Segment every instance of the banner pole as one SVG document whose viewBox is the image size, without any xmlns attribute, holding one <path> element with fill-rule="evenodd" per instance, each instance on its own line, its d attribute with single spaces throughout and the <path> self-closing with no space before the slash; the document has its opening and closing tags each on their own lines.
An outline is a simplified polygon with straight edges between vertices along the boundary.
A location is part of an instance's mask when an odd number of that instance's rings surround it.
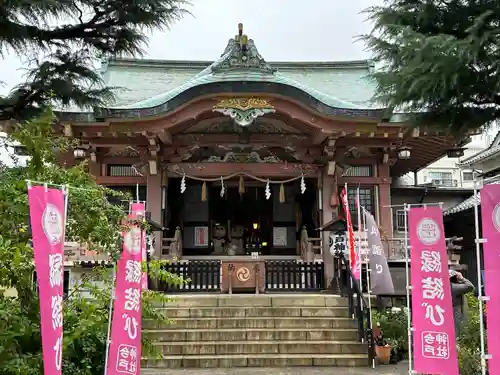
<svg viewBox="0 0 500 375">
<path fill-rule="evenodd" d="M 136 201 L 139 202 L 139 184 L 136 184 Z"/>
<path fill-rule="evenodd" d="M 369 258 L 367 254 L 364 259 L 364 261 L 366 265 L 366 277 L 367 283 L 368 305 L 368 309 L 370 316 L 371 319 L 372 315 L 372 311 L 371 290 L 371 270 L 369 262 Z M 365 221 L 361 220 L 361 224 L 363 232 L 366 232 L 367 229 L 365 227 L 366 223 L 366 219 Z M 373 334 L 373 321 L 374 320 L 370 319 L 370 328 L 370 329 Z M 372 361 L 372 368 L 375 368 L 375 358 L 373 358 Z M 360 247 L 359 250 L 360 258 L 361 256 L 361 246 Z M 360 238 L 360 245 L 362 245 L 361 244 L 361 240 Z"/>
<path fill-rule="evenodd" d="M 116 262 L 115 262 L 113 267 L 112 278 L 112 283 L 111 290 L 109 307 L 108 312 L 108 321 L 107 334 L 106 343 L 105 358 L 104 371 L 104 375 L 107 375 L 108 367 L 109 354 L 110 342 L 111 327 L 112 319 L 113 306 L 115 297 L 115 290 L 116 268 Z"/>
<path fill-rule="evenodd" d="M 474 179 L 474 210 L 475 232 L 475 244 L 477 268 L 477 274 L 478 296 L 480 331 L 481 366 L 481 371 L 482 375 L 487 375 L 487 369 L 485 347 L 485 340 L 483 308 L 483 299 L 481 265 L 481 244 L 483 241 L 479 233 L 479 212 L 480 196 L 477 188 L 479 183 L 478 181 Z"/>
<path fill-rule="evenodd" d="M 360 272 L 359 282 L 360 290 L 363 291 L 362 276 L 362 268 L 363 263 L 361 257 L 361 243 L 362 221 L 361 215 L 360 196 L 360 188 L 359 183 L 356 192 L 356 204 L 357 208 L 358 234 L 358 239 L 357 243 L 358 247 L 357 254 L 357 261 L 359 262 Z"/>
<path fill-rule="evenodd" d="M 405 256 L 406 287 L 407 309 L 407 318 L 408 340 L 408 353 L 409 357 L 408 362 L 408 373 L 411 375 L 413 372 L 413 362 L 412 331 L 410 295 L 410 272 L 409 267 L 410 257 L 410 253 L 409 249 L 412 247 L 408 243 L 409 230 L 408 229 L 408 215 L 411 205 L 404 203 L 404 230 L 405 236 L 404 240 Z"/>
</svg>

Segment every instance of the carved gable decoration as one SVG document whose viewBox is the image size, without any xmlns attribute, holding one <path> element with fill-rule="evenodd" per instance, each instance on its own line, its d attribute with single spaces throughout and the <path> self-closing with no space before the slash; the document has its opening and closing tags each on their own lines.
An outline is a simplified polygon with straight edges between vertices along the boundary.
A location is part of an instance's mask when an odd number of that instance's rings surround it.
<svg viewBox="0 0 500 375">
<path fill-rule="evenodd" d="M 252 98 L 230 98 L 221 100 L 213 107 L 213 111 L 221 113 L 226 116 L 230 117 L 234 122 L 240 126 L 245 127 L 251 125 L 256 118 L 266 114 L 275 112 L 274 106 L 266 99 Z"/>
<path fill-rule="evenodd" d="M 238 70 L 253 70 L 267 74 L 274 74 L 276 70 L 268 63 L 267 63 L 259 53 L 255 45 L 254 41 L 243 34 L 243 24 L 238 24 L 238 34 L 234 38 L 229 40 L 227 45 L 220 59 L 211 66 L 211 70 L 215 73 L 220 73 L 225 71 Z"/>
</svg>

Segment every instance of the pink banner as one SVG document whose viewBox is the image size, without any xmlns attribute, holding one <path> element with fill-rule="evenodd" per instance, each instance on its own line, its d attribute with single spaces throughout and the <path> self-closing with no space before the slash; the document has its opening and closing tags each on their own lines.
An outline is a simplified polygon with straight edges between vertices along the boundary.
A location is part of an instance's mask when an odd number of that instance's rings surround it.
<svg viewBox="0 0 500 375">
<path fill-rule="evenodd" d="M 44 375 L 56 375 L 61 374 L 62 360 L 63 318 L 64 261 L 65 221 L 65 199 L 63 191 L 56 189 L 50 189 L 43 186 L 29 186 L 28 195 L 35 265 L 39 290 L 41 329 L 44 370 Z"/>
<path fill-rule="evenodd" d="M 411 247 L 411 288 L 414 355 L 414 372 L 424 374 L 453 375 L 459 375 L 455 332 L 450 283 L 448 269 L 448 260 L 445 241 L 442 211 L 438 206 L 411 208 L 408 215 L 409 235 Z"/>
<path fill-rule="evenodd" d="M 138 202 L 134 203 L 131 203 L 130 207 L 130 211 L 129 218 L 145 217 L 145 204 L 142 202 Z M 147 237 L 145 231 L 141 231 L 141 246 L 142 260 L 143 264 L 147 264 Z M 142 288 L 146 291 L 148 287 L 148 283 L 147 272 L 144 271 L 142 275 Z"/>
<path fill-rule="evenodd" d="M 491 298 L 486 302 L 487 342 L 488 353 L 492 357 L 488 360 L 489 374 L 500 374 L 500 321 L 498 317 L 500 316 L 500 289 L 497 281 L 500 268 L 500 184 L 490 184 L 483 187 L 480 192 L 482 224 L 482 231 L 483 237 L 486 241 L 483 246 L 485 295 Z"/>
<path fill-rule="evenodd" d="M 140 374 L 141 342 L 142 304 L 142 242 L 141 229 L 136 226 L 130 226 L 129 230 L 123 234 L 123 249 L 121 257 L 117 265 L 115 296 L 111 335 L 110 339 L 107 375 L 135 375 Z"/>
<path fill-rule="evenodd" d="M 347 227 L 348 231 L 348 236 L 349 256 L 351 264 L 351 269 L 356 280 L 360 280 L 361 268 L 357 266 L 359 256 L 355 245 L 354 233 L 353 228 L 348 201 L 348 194 L 346 186 L 341 193 L 341 198 L 346 218 Z"/>
</svg>

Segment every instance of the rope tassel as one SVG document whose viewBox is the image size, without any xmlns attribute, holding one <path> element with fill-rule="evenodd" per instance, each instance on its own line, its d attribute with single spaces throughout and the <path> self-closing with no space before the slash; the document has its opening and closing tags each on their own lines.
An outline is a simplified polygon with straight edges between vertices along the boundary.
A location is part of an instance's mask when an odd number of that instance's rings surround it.
<svg viewBox="0 0 500 375">
<path fill-rule="evenodd" d="M 207 201 L 207 187 L 206 182 L 203 182 L 202 187 L 201 197 L 201 201 L 203 202 Z"/>
<path fill-rule="evenodd" d="M 240 176 L 239 183 L 239 194 L 242 195 L 245 193 L 244 179 L 243 176 Z"/>
<path fill-rule="evenodd" d="M 284 185 L 285 184 L 281 183 L 280 188 L 279 199 L 280 203 L 285 203 L 285 190 Z"/>
</svg>

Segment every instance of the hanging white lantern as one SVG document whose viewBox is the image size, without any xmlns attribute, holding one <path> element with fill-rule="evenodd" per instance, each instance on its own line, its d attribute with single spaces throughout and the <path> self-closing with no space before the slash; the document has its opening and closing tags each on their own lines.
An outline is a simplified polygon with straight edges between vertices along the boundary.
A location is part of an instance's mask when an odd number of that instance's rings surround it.
<svg viewBox="0 0 500 375">
<path fill-rule="evenodd" d="M 302 175 L 300 183 L 300 186 L 301 194 L 304 194 L 306 190 L 306 186 L 304 176 Z"/>
<path fill-rule="evenodd" d="M 221 183 L 221 187 L 220 196 L 221 198 L 224 197 L 225 191 L 224 180 L 222 176 L 220 178 Z"/>
<path fill-rule="evenodd" d="M 182 178 L 180 186 L 180 191 L 182 195 L 186 190 L 186 187 L 185 174 L 184 174 Z"/>
<path fill-rule="evenodd" d="M 271 196 L 270 182 L 268 179 L 265 189 L 265 194 L 266 200 L 269 200 Z"/>
</svg>

